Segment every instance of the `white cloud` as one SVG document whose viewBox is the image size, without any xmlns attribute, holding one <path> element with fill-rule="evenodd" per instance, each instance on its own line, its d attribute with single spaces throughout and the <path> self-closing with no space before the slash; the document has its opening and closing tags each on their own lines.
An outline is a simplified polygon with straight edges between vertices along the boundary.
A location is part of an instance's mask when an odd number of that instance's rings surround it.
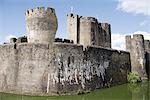
<svg viewBox="0 0 150 100">
<path fill-rule="evenodd" d="M 141 31 L 136 31 L 138 32 L 135 32 L 127 34 L 112 34 L 112 48 L 115 49 L 121 50 L 125 50 L 125 36 L 128 35 L 139 34 L 143 34 L 145 39 L 146 40 L 150 40 L 150 33 Z"/>
<path fill-rule="evenodd" d="M 118 7 L 117 8 L 123 11 L 130 13 L 138 14 L 142 14 L 150 16 L 150 0 L 118 0 Z"/>
<path fill-rule="evenodd" d="M 125 50 L 125 44 L 124 46 L 125 42 L 125 35 L 121 34 L 112 34 L 112 48 L 120 50 Z"/>
<path fill-rule="evenodd" d="M 14 35 L 10 34 L 9 35 L 5 37 L 5 42 L 9 42 L 10 40 L 10 38 L 18 38 Z"/>
</svg>

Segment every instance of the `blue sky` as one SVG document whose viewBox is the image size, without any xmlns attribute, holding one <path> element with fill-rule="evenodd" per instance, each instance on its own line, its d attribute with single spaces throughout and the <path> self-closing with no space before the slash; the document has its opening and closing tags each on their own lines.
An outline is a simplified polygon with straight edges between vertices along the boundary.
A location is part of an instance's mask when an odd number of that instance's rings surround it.
<svg viewBox="0 0 150 100">
<path fill-rule="evenodd" d="M 24 14 L 26 10 L 30 8 L 34 8 L 40 6 L 48 7 L 49 6 L 55 8 L 58 19 L 59 27 L 58 25 L 57 37 L 67 38 L 66 29 L 66 15 L 71 12 L 71 7 L 73 7 L 73 12 L 80 15 L 87 16 L 92 16 L 98 18 L 100 22 L 107 22 L 111 24 L 112 32 L 112 37 L 114 44 L 114 48 L 121 48 L 121 45 L 125 42 L 117 38 L 123 38 L 124 35 L 139 32 L 149 35 L 150 32 L 150 8 L 149 3 L 150 5 L 150 0 L 0 0 L 0 43 L 7 41 L 9 37 L 15 36 L 17 37 L 26 35 L 25 34 L 25 18 Z M 149 36 L 147 37 L 150 38 Z"/>
</svg>

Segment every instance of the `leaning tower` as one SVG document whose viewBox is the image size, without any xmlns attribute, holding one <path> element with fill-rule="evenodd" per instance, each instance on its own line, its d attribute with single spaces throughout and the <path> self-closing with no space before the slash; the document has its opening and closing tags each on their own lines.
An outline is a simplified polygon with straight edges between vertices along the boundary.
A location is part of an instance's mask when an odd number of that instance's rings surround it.
<svg viewBox="0 0 150 100">
<path fill-rule="evenodd" d="M 58 27 L 57 18 L 55 14 L 55 10 L 52 8 L 36 7 L 38 8 L 32 9 L 27 10 L 25 14 L 26 24 L 26 28 L 28 43 L 52 43 L 54 40 L 57 28 Z"/>
</svg>

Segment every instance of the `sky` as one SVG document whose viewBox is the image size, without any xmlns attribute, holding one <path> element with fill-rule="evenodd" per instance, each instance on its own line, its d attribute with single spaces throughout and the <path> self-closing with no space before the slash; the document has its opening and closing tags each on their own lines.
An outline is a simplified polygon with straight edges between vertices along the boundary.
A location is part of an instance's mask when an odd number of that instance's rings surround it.
<svg viewBox="0 0 150 100">
<path fill-rule="evenodd" d="M 115 49 L 125 50 L 125 35 L 134 34 L 142 34 L 146 37 L 144 38 L 150 40 L 150 0 L 0 0 L 0 44 L 4 43 L 9 41 L 9 38 L 14 37 L 18 37 L 26 35 L 25 24 L 25 14 L 24 14 L 27 9 L 44 6 L 45 7 L 51 7 L 55 9 L 56 10 L 56 14 L 58 18 L 58 29 L 56 35 L 56 37 L 65 38 L 67 38 L 66 29 L 66 15 L 70 13 L 71 12 L 71 8 L 73 8 L 73 13 L 78 14 L 84 16 L 89 16 L 96 17 L 99 21 L 100 22 L 107 22 L 111 24 L 112 34 L 112 47 Z"/>
</svg>

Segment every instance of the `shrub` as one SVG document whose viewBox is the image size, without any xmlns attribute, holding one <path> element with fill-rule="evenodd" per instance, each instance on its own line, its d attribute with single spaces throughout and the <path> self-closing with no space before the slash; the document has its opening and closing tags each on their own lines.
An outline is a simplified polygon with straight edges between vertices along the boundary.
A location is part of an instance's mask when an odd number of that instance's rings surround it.
<svg viewBox="0 0 150 100">
<path fill-rule="evenodd" d="M 128 75 L 128 82 L 133 83 L 141 82 L 141 78 L 138 73 L 139 72 L 130 72 Z"/>
</svg>

